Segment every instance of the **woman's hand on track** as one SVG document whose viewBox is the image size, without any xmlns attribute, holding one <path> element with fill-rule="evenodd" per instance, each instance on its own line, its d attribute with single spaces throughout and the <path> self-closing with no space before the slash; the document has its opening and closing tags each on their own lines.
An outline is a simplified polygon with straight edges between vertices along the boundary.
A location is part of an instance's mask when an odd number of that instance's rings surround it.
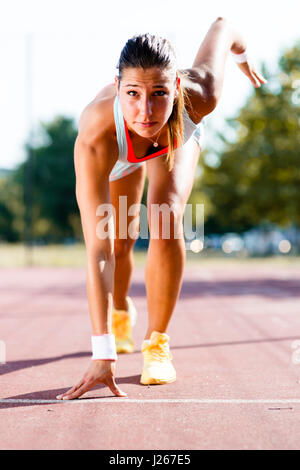
<svg viewBox="0 0 300 470">
<path fill-rule="evenodd" d="M 256 68 L 253 64 L 250 58 L 248 61 L 244 63 L 239 63 L 237 64 L 238 66 L 241 70 L 250 80 L 254 86 L 256 88 L 262 87 L 261 86 L 261 84 L 265 84 L 268 82 L 267 81 L 261 74 L 257 72 Z"/>
<path fill-rule="evenodd" d="M 101 360 L 93 360 L 83 378 L 79 383 L 66 392 L 62 394 L 55 397 L 60 400 L 70 400 L 78 398 L 98 384 L 104 383 L 103 384 L 107 385 L 114 394 L 119 397 L 127 397 L 127 394 L 120 389 L 115 382 L 114 376 L 115 374 L 115 361 Z"/>
</svg>

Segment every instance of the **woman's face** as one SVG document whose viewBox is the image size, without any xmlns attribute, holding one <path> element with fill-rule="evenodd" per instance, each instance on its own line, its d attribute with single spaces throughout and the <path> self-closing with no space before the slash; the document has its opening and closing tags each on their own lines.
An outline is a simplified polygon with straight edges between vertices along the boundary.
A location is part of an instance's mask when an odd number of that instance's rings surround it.
<svg viewBox="0 0 300 470">
<path fill-rule="evenodd" d="M 116 84 L 118 88 L 118 92 L 123 114 L 129 129 L 143 137 L 147 138 L 156 135 L 163 127 L 167 122 L 172 112 L 174 101 L 180 82 L 170 71 L 157 68 L 150 68 L 145 70 L 141 68 L 127 68 L 123 70 L 122 78 L 119 84 L 117 77 Z"/>
</svg>

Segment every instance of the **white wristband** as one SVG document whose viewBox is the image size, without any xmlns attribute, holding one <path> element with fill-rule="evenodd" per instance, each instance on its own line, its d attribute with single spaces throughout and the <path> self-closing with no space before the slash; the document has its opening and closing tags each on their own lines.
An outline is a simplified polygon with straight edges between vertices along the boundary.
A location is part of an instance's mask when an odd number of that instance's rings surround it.
<svg viewBox="0 0 300 470">
<path fill-rule="evenodd" d="M 248 61 L 249 57 L 246 49 L 244 52 L 239 54 L 234 54 L 236 53 L 231 52 L 233 58 L 236 63 L 244 63 Z"/>
<path fill-rule="evenodd" d="M 117 360 L 115 337 L 113 334 L 105 334 L 100 336 L 91 336 L 92 350 L 92 360 Z"/>
</svg>

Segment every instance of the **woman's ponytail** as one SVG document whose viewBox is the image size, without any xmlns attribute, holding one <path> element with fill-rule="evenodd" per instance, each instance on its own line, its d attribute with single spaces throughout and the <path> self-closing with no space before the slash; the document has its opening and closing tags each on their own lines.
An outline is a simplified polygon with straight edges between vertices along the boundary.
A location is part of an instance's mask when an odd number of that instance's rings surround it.
<svg viewBox="0 0 300 470">
<path fill-rule="evenodd" d="M 168 121 L 168 141 L 169 149 L 167 159 L 167 163 L 169 171 L 173 170 L 175 151 L 176 147 L 180 147 L 182 145 L 184 136 L 184 129 L 183 116 L 185 99 L 186 93 L 184 89 L 180 86 L 178 95 L 174 102 L 173 110 L 171 115 Z"/>
</svg>

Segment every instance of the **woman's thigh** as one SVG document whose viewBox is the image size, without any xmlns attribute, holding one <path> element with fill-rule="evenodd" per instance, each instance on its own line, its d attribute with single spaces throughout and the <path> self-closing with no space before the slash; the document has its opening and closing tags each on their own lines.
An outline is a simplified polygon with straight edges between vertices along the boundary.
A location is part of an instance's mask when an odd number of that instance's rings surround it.
<svg viewBox="0 0 300 470">
<path fill-rule="evenodd" d="M 178 204 L 183 208 L 189 198 L 193 185 L 197 165 L 200 153 L 200 148 L 193 138 L 190 138 L 188 142 L 182 147 L 176 150 L 173 169 L 169 171 L 165 163 L 167 157 L 157 158 L 147 162 L 147 173 L 149 181 L 147 199 L 148 206 L 157 203 Z"/>
<path fill-rule="evenodd" d="M 145 165 L 143 165 L 130 174 L 117 180 L 110 182 L 110 189 L 111 201 L 115 211 L 115 251 L 116 255 L 126 252 L 131 248 L 135 241 L 135 239 L 130 238 L 128 231 L 129 226 L 132 231 L 133 225 L 138 231 L 139 219 L 139 205 L 142 198 L 145 180 L 146 170 Z M 133 204 L 137 204 L 136 208 L 128 214 L 129 209 Z"/>
<path fill-rule="evenodd" d="M 175 156 L 173 169 L 170 172 L 165 164 L 166 158 L 158 158 L 151 161 L 147 162 L 147 173 L 149 181 L 147 197 L 148 220 L 150 231 L 150 237 L 157 239 L 165 239 L 182 238 L 182 223 L 186 204 L 190 196 L 193 185 L 196 168 L 200 153 L 200 146 L 191 138 L 186 144 L 175 152 Z"/>
</svg>

